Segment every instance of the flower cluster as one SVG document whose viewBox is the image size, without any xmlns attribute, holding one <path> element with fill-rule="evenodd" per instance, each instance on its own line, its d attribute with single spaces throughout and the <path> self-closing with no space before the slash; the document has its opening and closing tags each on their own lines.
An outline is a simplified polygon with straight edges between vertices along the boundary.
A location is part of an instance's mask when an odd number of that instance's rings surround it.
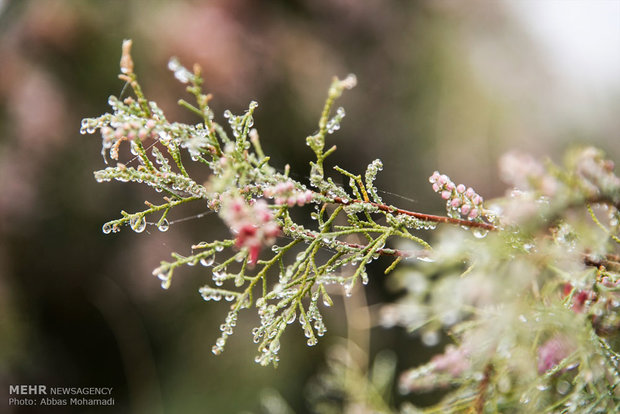
<svg viewBox="0 0 620 414">
<path fill-rule="evenodd" d="M 547 172 L 542 164 L 531 155 L 515 151 L 512 151 L 505 154 L 500 158 L 499 165 L 500 176 L 503 181 L 517 189 L 524 191 L 527 190 L 537 190 L 543 195 L 550 197 L 557 192 L 559 184 L 558 180 Z"/>
<path fill-rule="evenodd" d="M 448 344 L 443 354 L 439 354 L 433 357 L 431 361 L 435 369 L 439 371 L 447 372 L 456 377 L 469 368 L 470 364 L 468 357 L 469 353 L 465 346 L 458 347 L 452 344 Z"/>
<path fill-rule="evenodd" d="M 575 153 L 574 157 L 575 169 L 582 181 L 582 184 L 591 195 L 594 198 L 601 195 L 601 193 L 614 194 L 611 198 L 614 203 L 620 203 L 620 196 L 618 196 L 620 188 L 620 178 L 613 173 L 614 165 L 613 160 L 605 159 L 602 151 L 593 147 L 589 147 Z"/>
<path fill-rule="evenodd" d="M 446 207 L 450 216 L 459 216 L 470 220 L 474 220 L 481 217 L 483 212 L 483 198 L 478 194 L 471 187 L 467 187 L 463 184 L 456 185 L 447 175 L 435 171 L 429 178 L 429 181 L 432 185 L 433 190 L 441 195 L 446 202 Z"/>
<path fill-rule="evenodd" d="M 264 189 L 263 193 L 266 197 L 273 198 L 276 205 L 288 205 L 290 208 L 296 205 L 302 206 L 312 201 L 314 194 L 311 190 L 300 191 L 295 189 L 294 183 L 289 181 L 287 182 L 281 182 L 274 186 Z"/>
<path fill-rule="evenodd" d="M 108 149 L 110 154 L 110 158 L 114 160 L 118 160 L 119 145 L 124 141 L 128 141 L 133 143 L 131 149 L 133 155 L 137 155 L 137 149 L 135 148 L 136 140 L 143 141 L 150 138 L 157 139 L 159 132 L 157 126 L 159 121 L 157 115 L 152 118 L 147 119 L 129 113 L 139 110 L 140 106 L 138 102 L 132 97 L 127 97 L 122 101 L 111 95 L 108 100 L 109 105 L 115 110 L 113 114 L 105 114 L 97 118 L 83 119 L 81 126 L 80 133 L 94 133 L 95 129 L 100 129 L 102 140 L 102 156 Z M 153 104 L 151 109 L 155 110 L 158 108 Z"/>
<path fill-rule="evenodd" d="M 247 248 L 249 251 L 249 256 L 248 263 L 255 264 L 258 258 L 259 253 L 263 245 L 272 245 L 280 232 L 280 228 L 275 221 L 266 201 L 261 199 L 253 202 L 252 204 L 247 204 L 243 198 L 239 196 L 224 198 L 220 212 L 220 216 L 236 236 L 236 248 Z"/>
</svg>

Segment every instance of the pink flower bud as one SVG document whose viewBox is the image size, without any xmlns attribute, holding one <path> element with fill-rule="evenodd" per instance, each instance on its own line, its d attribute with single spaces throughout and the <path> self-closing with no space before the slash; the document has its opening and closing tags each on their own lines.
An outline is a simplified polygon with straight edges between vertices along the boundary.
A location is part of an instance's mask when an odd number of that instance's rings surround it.
<svg viewBox="0 0 620 414">
<path fill-rule="evenodd" d="M 259 245 L 251 245 L 249 251 L 249 255 L 248 262 L 251 266 L 252 265 L 256 264 L 260 251 L 261 246 Z"/>
<path fill-rule="evenodd" d="M 435 172 L 429 177 L 429 182 L 433 184 L 436 183 L 440 175 L 441 174 L 437 171 L 433 171 Z"/>
<path fill-rule="evenodd" d="M 476 194 L 472 199 L 472 201 L 475 205 L 479 205 L 482 204 L 483 200 L 483 199 L 480 195 Z"/>
<path fill-rule="evenodd" d="M 289 196 L 287 200 L 287 204 L 289 207 L 293 207 L 295 205 L 297 201 L 295 196 Z"/>
<path fill-rule="evenodd" d="M 442 190 L 441 197 L 445 200 L 451 199 L 450 198 L 451 196 L 451 192 L 449 191 L 444 190 L 443 192 Z"/>
<path fill-rule="evenodd" d="M 297 195 L 297 205 L 299 206 L 303 206 L 306 202 L 306 197 L 304 193 L 301 193 Z"/>
<path fill-rule="evenodd" d="M 141 128 L 138 133 L 138 137 L 142 140 L 144 140 L 147 136 L 147 130 L 143 128 Z"/>
<path fill-rule="evenodd" d="M 463 215 L 467 215 L 470 211 L 471 208 L 469 204 L 464 204 L 461 208 L 461 214 Z"/>
<path fill-rule="evenodd" d="M 478 210 L 477 208 L 473 208 L 469 213 L 468 217 L 471 219 L 473 219 L 477 217 L 478 215 Z"/>
<path fill-rule="evenodd" d="M 466 186 L 462 184 L 460 184 L 456 187 L 456 191 L 460 194 L 464 193 L 466 189 Z"/>
<path fill-rule="evenodd" d="M 453 198 L 450 203 L 451 207 L 456 208 L 460 206 L 461 204 L 461 200 L 457 198 Z"/>
<path fill-rule="evenodd" d="M 442 186 L 449 182 L 449 177 L 445 175 L 440 175 L 437 181 L 437 183 L 441 186 Z"/>
<path fill-rule="evenodd" d="M 469 187 L 465 192 L 465 195 L 466 197 L 471 199 L 476 193 L 475 192 L 473 189 L 474 188 Z"/>
<path fill-rule="evenodd" d="M 434 192 L 438 192 L 440 191 L 440 187 L 437 183 L 433 183 L 432 187 Z"/>
<path fill-rule="evenodd" d="M 311 202 L 314 197 L 314 195 L 312 191 L 308 190 L 306 190 L 304 194 L 305 195 L 305 199 L 306 203 Z"/>
</svg>

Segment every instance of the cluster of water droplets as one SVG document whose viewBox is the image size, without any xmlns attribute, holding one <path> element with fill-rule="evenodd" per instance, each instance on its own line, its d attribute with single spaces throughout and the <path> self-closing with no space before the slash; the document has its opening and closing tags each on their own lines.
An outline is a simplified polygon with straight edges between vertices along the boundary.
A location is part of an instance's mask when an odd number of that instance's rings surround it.
<svg viewBox="0 0 620 414">
<path fill-rule="evenodd" d="M 412 216 L 405 214 L 398 214 L 394 216 L 387 215 L 388 223 L 389 223 L 398 227 L 403 226 L 407 228 L 419 230 L 435 230 L 437 226 L 436 222 L 428 220 L 422 220 Z"/>
<path fill-rule="evenodd" d="M 228 313 L 224 323 L 220 325 L 221 336 L 216 340 L 215 344 L 212 348 L 212 352 L 214 355 L 218 355 L 222 353 L 228 337 L 233 334 L 234 328 L 236 326 L 238 317 L 238 311 L 234 309 Z"/>
<path fill-rule="evenodd" d="M 204 150 L 210 143 L 207 130 L 202 129 L 197 129 L 194 134 L 187 139 L 183 140 L 180 144 L 182 148 L 186 149 L 190 155 L 193 161 L 197 161 L 201 155 Z"/>
<path fill-rule="evenodd" d="M 162 262 L 161 266 L 153 270 L 153 275 L 157 277 L 161 282 L 161 288 L 166 289 L 170 288 L 171 280 L 174 268 L 171 264 L 166 262 Z"/>
<path fill-rule="evenodd" d="M 271 363 L 277 363 L 279 360 L 278 353 L 280 349 L 279 337 L 290 319 L 294 318 L 295 310 L 295 304 L 283 311 L 279 318 L 278 315 L 279 308 L 275 304 L 270 304 L 262 297 L 255 302 L 258 309 L 258 313 L 260 320 L 260 326 L 256 327 L 252 330 L 253 340 L 256 344 L 260 342 L 259 349 L 260 354 L 256 356 L 255 361 L 262 365 L 267 365 Z"/>
<path fill-rule="evenodd" d="M 204 286 L 199 289 L 199 292 L 205 301 L 214 301 L 218 302 L 222 300 L 222 298 L 226 298 L 227 301 L 232 301 L 236 296 L 220 289 L 213 288 L 209 286 Z"/>
<path fill-rule="evenodd" d="M 120 231 L 120 227 L 115 223 L 113 222 L 106 222 L 102 227 L 102 232 L 105 234 L 115 233 Z"/>
<path fill-rule="evenodd" d="M 230 110 L 226 110 L 222 116 L 227 119 L 236 142 L 236 151 L 240 153 L 250 148 L 250 142 L 246 139 L 254 123 L 253 112 L 258 107 L 258 103 L 255 101 L 251 101 L 248 109 L 244 115 L 234 115 Z"/>
<path fill-rule="evenodd" d="M 326 126 L 326 130 L 328 134 L 331 134 L 340 129 L 340 123 L 345 116 L 346 114 L 344 108 L 340 107 L 338 107 L 336 111 L 336 114 L 327 122 Z"/>
<path fill-rule="evenodd" d="M 155 159 L 156 164 L 159 165 L 159 168 L 161 172 L 171 172 L 171 167 L 168 160 L 155 145 L 150 152 Z M 161 187 L 159 190 L 161 191 Z"/>
<path fill-rule="evenodd" d="M 365 174 L 365 184 L 367 192 L 375 203 L 383 204 L 381 197 L 377 194 L 377 190 L 374 184 L 378 172 L 383 170 L 383 164 L 380 159 L 376 159 L 368 165 Z"/>
<path fill-rule="evenodd" d="M 172 57 L 168 63 L 168 69 L 172 71 L 176 79 L 183 83 L 187 83 L 194 80 L 194 74 L 183 66 L 181 64 L 177 57 Z"/>
<path fill-rule="evenodd" d="M 312 295 L 310 304 L 308 307 L 306 314 L 309 324 L 314 320 L 313 327 L 317 336 L 321 337 L 326 333 L 327 329 L 325 325 L 321 314 L 318 308 L 318 301 L 321 295 L 317 289 Z M 306 333 L 306 328 L 302 323 L 302 327 L 304 327 L 304 332 L 308 340 L 307 342 L 308 346 L 312 346 L 316 344 L 317 340 L 313 335 L 309 336 Z M 300 315 L 300 319 L 301 317 L 304 315 Z"/>
</svg>

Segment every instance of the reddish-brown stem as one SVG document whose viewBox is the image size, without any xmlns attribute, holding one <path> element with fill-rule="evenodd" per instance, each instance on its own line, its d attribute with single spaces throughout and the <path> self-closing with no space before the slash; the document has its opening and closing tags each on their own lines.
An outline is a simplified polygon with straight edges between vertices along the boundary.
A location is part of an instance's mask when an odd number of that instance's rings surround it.
<svg viewBox="0 0 620 414">
<path fill-rule="evenodd" d="M 620 259 L 617 255 L 609 254 L 602 258 L 598 259 L 591 256 L 587 254 L 583 254 L 583 259 L 585 266 L 590 266 L 598 268 L 602 266 L 603 267 L 611 271 L 620 271 Z"/>
<path fill-rule="evenodd" d="M 485 368 L 483 375 L 484 375 L 482 380 L 479 385 L 478 390 L 478 394 L 475 400 L 473 409 L 476 414 L 480 413 L 481 414 L 484 412 L 484 408 L 485 398 L 488 386 L 490 382 L 490 378 L 493 371 L 493 367 L 491 363 L 488 363 Z"/>
<path fill-rule="evenodd" d="M 333 197 L 332 199 L 334 203 L 345 205 L 349 205 L 357 203 L 364 203 L 369 204 L 378 209 L 389 213 L 407 215 L 425 221 L 440 223 L 449 223 L 474 228 L 480 228 L 488 230 L 497 230 L 497 228 L 490 223 L 471 221 L 444 216 L 433 215 L 422 213 L 414 212 L 382 204 L 371 202 L 367 202 L 360 200 L 345 200 L 340 197 Z"/>
</svg>

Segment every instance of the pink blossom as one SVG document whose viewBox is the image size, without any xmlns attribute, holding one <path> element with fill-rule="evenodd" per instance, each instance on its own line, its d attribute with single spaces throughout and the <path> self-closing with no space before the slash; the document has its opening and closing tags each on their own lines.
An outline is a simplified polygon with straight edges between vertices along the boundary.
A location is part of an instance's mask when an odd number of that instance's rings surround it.
<svg viewBox="0 0 620 414">
<path fill-rule="evenodd" d="M 544 373 L 553 368 L 572 353 L 575 348 L 574 342 L 567 337 L 562 335 L 556 335 L 547 341 L 538 348 L 538 371 L 540 374 Z"/>
<path fill-rule="evenodd" d="M 280 205 L 287 205 L 288 207 L 292 207 L 296 205 L 302 206 L 311 201 L 314 196 L 313 192 L 309 190 L 301 191 L 295 189 L 293 182 L 289 181 L 285 182 L 278 182 L 275 186 L 269 187 L 263 189 L 263 195 L 270 198 L 275 197 L 275 204 Z"/>
<path fill-rule="evenodd" d="M 236 196 L 223 199 L 220 211 L 220 215 L 224 221 L 229 227 L 232 233 L 236 235 L 235 244 L 237 248 L 248 248 L 248 264 L 255 264 L 258 259 L 258 256 L 263 245 L 269 245 L 273 243 L 280 232 L 278 224 L 274 221 L 272 213 L 266 201 L 261 199 L 249 204 L 240 196 Z"/>
<path fill-rule="evenodd" d="M 470 362 L 468 358 L 468 351 L 463 347 L 456 347 L 453 343 L 446 346 L 444 353 L 433 357 L 432 362 L 435 369 L 439 371 L 448 372 L 454 376 L 458 376 L 470 367 Z"/>
<path fill-rule="evenodd" d="M 478 215 L 478 209 L 476 208 L 474 208 L 469 212 L 468 217 L 468 218 L 473 219 L 477 217 Z"/>
</svg>

